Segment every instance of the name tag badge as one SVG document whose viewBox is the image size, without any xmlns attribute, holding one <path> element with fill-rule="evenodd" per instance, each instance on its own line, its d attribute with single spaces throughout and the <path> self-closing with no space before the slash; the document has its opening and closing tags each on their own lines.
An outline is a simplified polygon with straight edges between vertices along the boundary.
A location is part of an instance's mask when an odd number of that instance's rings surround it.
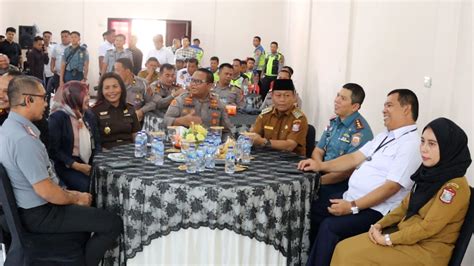
<svg viewBox="0 0 474 266">
<path fill-rule="evenodd" d="M 265 124 L 264 129 L 273 130 L 273 126 L 268 126 L 266 125 Z"/>
</svg>

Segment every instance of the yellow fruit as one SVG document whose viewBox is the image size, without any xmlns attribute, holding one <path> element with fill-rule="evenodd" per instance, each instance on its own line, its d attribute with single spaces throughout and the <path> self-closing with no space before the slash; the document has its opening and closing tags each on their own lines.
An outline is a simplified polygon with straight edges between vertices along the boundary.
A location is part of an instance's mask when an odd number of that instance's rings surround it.
<svg viewBox="0 0 474 266">
<path fill-rule="evenodd" d="M 187 134 L 185 139 L 189 141 L 195 141 L 196 140 L 194 135 L 192 134 Z"/>
</svg>

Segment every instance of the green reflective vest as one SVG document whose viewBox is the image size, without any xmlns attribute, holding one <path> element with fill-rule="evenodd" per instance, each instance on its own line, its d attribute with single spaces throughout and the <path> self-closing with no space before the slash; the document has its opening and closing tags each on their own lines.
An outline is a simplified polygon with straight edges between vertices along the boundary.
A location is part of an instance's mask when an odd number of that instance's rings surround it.
<svg viewBox="0 0 474 266">
<path fill-rule="evenodd" d="M 279 65 L 282 54 L 279 52 L 276 53 L 278 54 L 268 54 L 266 57 L 266 61 L 265 66 L 266 64 L 265 72 L 265 76 L 277 76 L 278 74 Z"/>
</svg>

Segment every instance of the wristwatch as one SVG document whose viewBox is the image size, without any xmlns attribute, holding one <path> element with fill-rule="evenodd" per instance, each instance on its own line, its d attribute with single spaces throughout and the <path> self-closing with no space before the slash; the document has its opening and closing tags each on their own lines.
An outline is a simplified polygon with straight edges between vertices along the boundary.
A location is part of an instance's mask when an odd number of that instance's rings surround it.
<svg viewBox="0 0 474 266">
<path fill-rule="evenodd" d="M 389 234 L 385 234 L 384 236 L 385 240 L 385 244 L 388 246 L 392 246 L 392 242 L 391 241 L 390 236 Z"/>
<path fill-rule="evenodd" d="M 359 209 L 356 205 L 355 201 L 351 201 L 351 210 L 352 214 L 357 214 L 359 213 Z"/>
</svg>

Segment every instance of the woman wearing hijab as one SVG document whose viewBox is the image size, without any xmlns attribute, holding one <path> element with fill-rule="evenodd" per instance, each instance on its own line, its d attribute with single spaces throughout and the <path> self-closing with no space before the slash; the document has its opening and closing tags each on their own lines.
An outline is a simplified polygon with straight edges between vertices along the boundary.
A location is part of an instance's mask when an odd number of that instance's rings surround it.
<svg viewBox="0 0 474 266">
<path fill-rule="evenodd" d="M 98 98 L 97 102 L 92 109 L 98 119 L 99 127 L 99 131 L 101 135 L 101 144 L 104 149 L 109 149 L 119 145 L 133 143 L 136 134 L 140 129 L 140 125 L 136 114 L 132 105 L 126 103 L 127 92 L 124 82 L 116 73 L 109 72 L 101 76 L 98 87 Z"/>
<path fill-rule="evenodd" d="M 332 258 L 331 265 L 448 265 L 455 244 L 469 206 L 470 190 L 465 174 L 471 160 L 465 132 L 451 120 L 444 118 L 438 118 L 427 125 L 423 131 L 420 148 L 423 163 L 411 177 L 415 184 L 412 189 L 399 206 L 393 210 L 370 228 L 369 232 L 344 240 L 338 244 Z"/>
<path fill-rule="evenodd" d="M 54 162 L 55 168 L 59 178 L 66 186 L 69 190 L 75 190 L 83 192 L 89 192 L 91 164 L 93 156 L 100 148 L 99 133 L 98 135 L 97 124 L 94 114 L 89 109 L 89 101 L 88 88 L 87 84 L 77 81 L 71 81 L 66 83 L 63 87 L 59 88 L 53 100 L 52 112 L 48 120 L 49 128 L 49 156 Z"/>
</svg>

